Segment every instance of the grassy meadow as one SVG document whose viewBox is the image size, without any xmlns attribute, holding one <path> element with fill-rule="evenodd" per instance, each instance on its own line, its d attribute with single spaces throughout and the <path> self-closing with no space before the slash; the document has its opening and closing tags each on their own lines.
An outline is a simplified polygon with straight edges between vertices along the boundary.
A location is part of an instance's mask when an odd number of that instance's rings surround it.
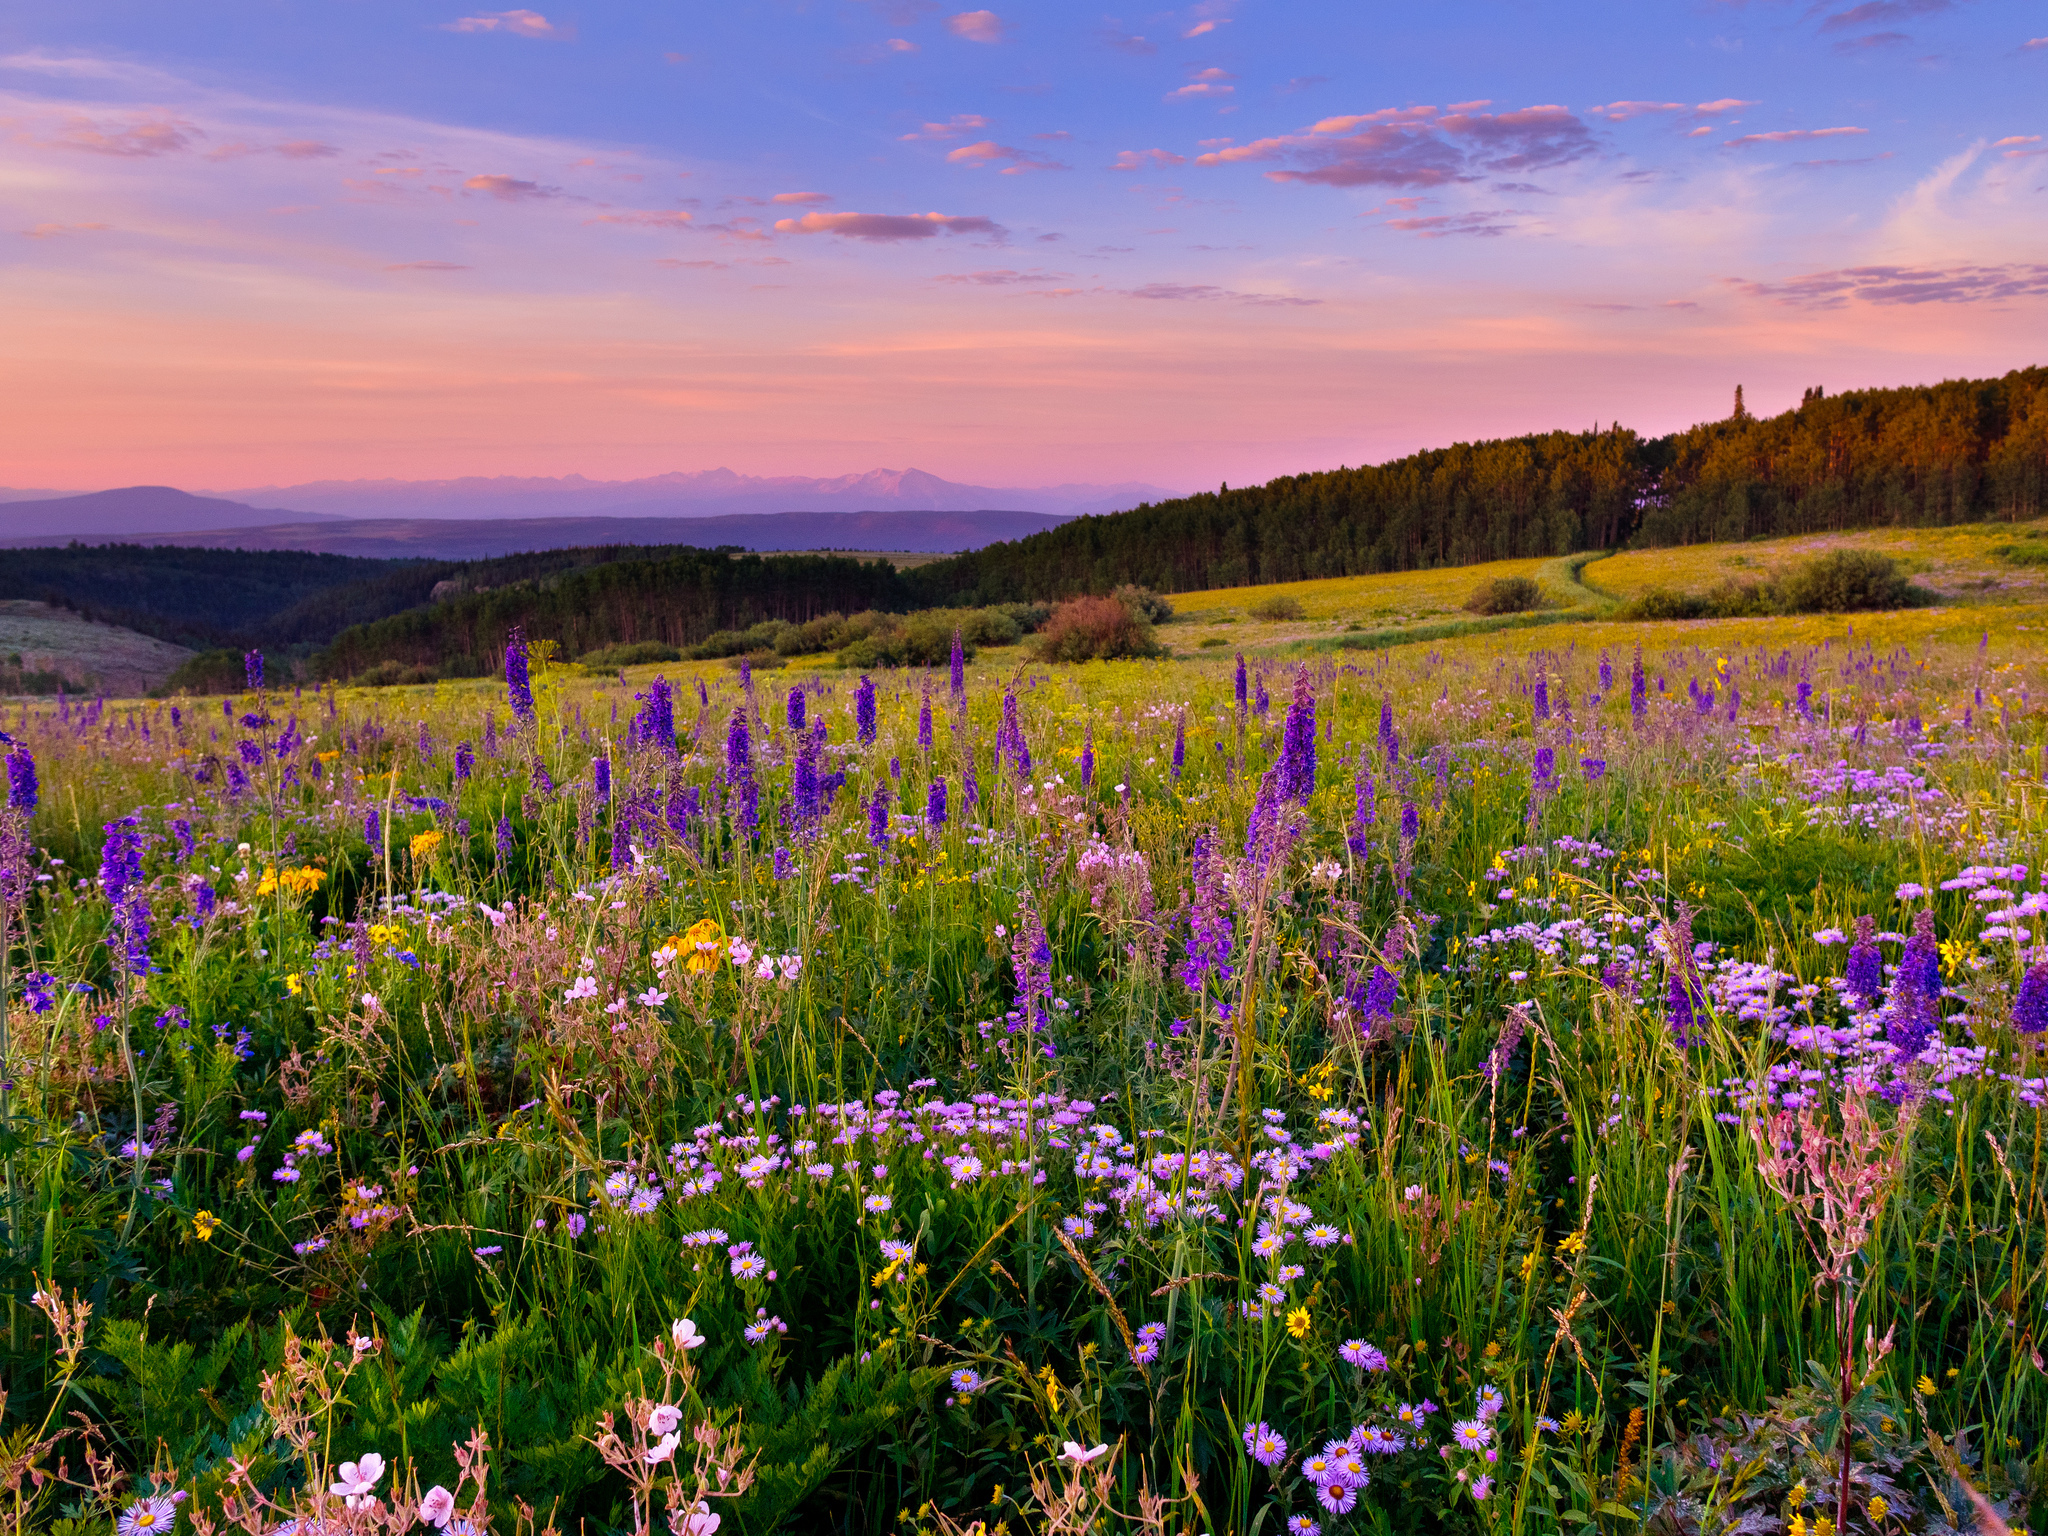
<svg viewBox="0 0 2048 1536">
<path fill-rule="evenodd" d="M 526 651 L 507 679 L 350 691 L 251 685 L 230 699 L 10 701 L 1 819 L 5 1529 L 59 1532 L 746 1532 L 1771 1533 L 2019 1531 L 2048 1517 L 2048 1146 L 2048 880 L 2048 606 L 1990 532 L 1890 535 L 1928 574 L 1998 582 L 1899 613 L 1647 623 L 1611 617 L 1629 592 L 1716 581 L 1778 546 L 1727 546 L 1176 595 L 1168 660 L 1051 666 L 999 647 L 953 673 L 674 663 L 600 675 Z M 1399 640 L 1399 629 L 1456 624 L 1475 584 L 1533 575 L 1565 619 Z"/>
</svg>

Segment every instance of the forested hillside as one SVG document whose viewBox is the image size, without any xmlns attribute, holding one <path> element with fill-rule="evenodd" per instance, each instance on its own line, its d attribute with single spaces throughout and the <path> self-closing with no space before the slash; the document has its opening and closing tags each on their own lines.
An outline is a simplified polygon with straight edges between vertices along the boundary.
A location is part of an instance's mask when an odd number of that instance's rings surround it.
<svg viewBox="0 0 2048 1536">
<path fill-rule="evenodd" d="M 1798 409 L 1760 420 L 1744 411 L 1660 440 L 1618 426 L 1601 432 L 1556 432 L 1427 451 L 1381 465 L 1316 472 L 1076 520 L 1052 531 L 925 566 L 906 577 L 922 602 L 984 603 L 1102 592 L 1126 582 L 1179 591 L 1556 555 L 1626 543 L 1673 544 L 1877 525 L 1920 525 L 2035 516 L 2048 507 L 2048 369 L 2032 368 L 1994 379 L 1828 396 L 1814 389 Z"/>
<path fill-rule="evenodd" d="M 888 563 L 833 556 L 734 556 L 724 552 L 680 549 L 658 559 L 629 559 L 578 569 L 538 581 L 465 595 L 344 631 L 323 653 L 319 667 L 326 676 L 349 679 L 385 666 L 428 669 L 442 676 L 477 675 L 498 666 L 508 631 L 521 625 L 531 639 L 555 641 L 561 654 L 573 656 L 610 645 L 656 642 L 679 646 L 692 644 L 717 631 L 745 629 L 768 619 L 799 623 L 830 613 L 903 608 L 909 599 L 902 579 Z"/>
</svg>

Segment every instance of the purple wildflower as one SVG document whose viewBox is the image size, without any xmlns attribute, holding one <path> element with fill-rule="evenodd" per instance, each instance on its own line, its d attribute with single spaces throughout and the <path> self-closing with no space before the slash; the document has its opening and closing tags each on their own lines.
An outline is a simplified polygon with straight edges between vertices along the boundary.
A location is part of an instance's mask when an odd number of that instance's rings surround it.
<svg viewBox="0 0 2048 1536">
<path fill-rule="evenodd" d="M 1243 653 L 1238 653 L 1236 657 L 1234 680 L 1234 696 L 1236 709 L 1241 721 L 1245 713 L 1247 701 L 1247 673 Z"/>
<path fill-rule="evenodd" d="M 259 649 L 253 649 L 245 653 L 244 662 L 246 687 L 252 691 L 260 691 L 264 685 L 264 655 Z"/>
<path fill-rule="evenodd" d="M 1192 851 L 1194 889 L 1189 911 L 1189 928 L 1184 961 L 1177 971 L 1184 985 L 1199 992 L 1210 977 L 1220 986 L 1228 983 L 1233 973 L 1228 961 L 1235 936 L 1222 870 L 1214 850 L 1213 832 L 1205 831 L 1196 835 Z"/>
<path fill-rule="evenodd" d="M 596 800 L 601 804 L 609 801 L 611 794 L 611 764 L 608 757 L 599 756 L 592 761 L 593 781 Z"/>
<path fill-rule="evenodd" d="M 1083 746 L 1079 761 L 1080 780 L 1084 788 L 1092 786 L 1095 772 L 1095 761 L 1093 743 L 1092 722 L 1085 730 Z"/>
<path fill-rule="evenodd" d="M 1875 1005 L 1882 983 L 1882 957 L 1875 941 L 1875 920 L 1865 914 L 1855 919 L 1856 937 L 1846 959 L 1844 980 L 1846 992 L 1852 997 L 1858 1009 L 1867 1010 Z"/>
<path fill-rule="evenodd" d="M 508 816 L 501 815 L 497 823 L 495 838 L 495 850 L 498 861 L 501 863 L 510 857 L 514 846 L 512 826 Z"/>
<path fill-rule="evenodd" d="M 1354 819 L 1346 841 L 1350 851 L 1357 859 L 1366 857 L 1370 848 L 1370 836 L 1376 820 L 1376 787 L 1372 771 L 1361 758 L 1357 776 Z"/>
<path fill-rule="evenodd" d="M 1288 1448 L 1287 1441 L 1263 1421 L 1246 1425 L 1242 1438 L 1248 1454 L 1261 1465 L 1270 1469 L 1285 1460 Z"/>
<path fill-rule="evenodd" d="M 1536 749 L 1533 756 L 1532 773 L 1532 783 L 1536 789 L 1545 790 L 1553 787 L 1555 782 L 1555 750 L 1547 745 Z"/>
<path fill-rule="evenodd" d="M 855 706 L 857 741 L 862 746 L 872 745 L 877 738 L 877 710 L 876 689 L 869 675 L 863 674 L 855 691 Z"/>
<path fill-rule="evenodd" d="M 676 753 L 672 686 L 665 677 L 658 676 L 651 680 L 645 693 L 635 695 L 641 706 L 635 716 L 628 733 L 628 740 L 636 745 L 658 747 L 664 754 L 672 757 Z"/>
<path fill-rule="evenodd" d="M 112 914 L 113 930 L 107 941 L 116 950 L 128 970 L 139 976 L 149 970 L 148 940 L 150 935 L 151 910 L 143 883 L 140 818 L 132 815 L 105 824 L 100 879 Z"/>
<path fill-rule="evenodd" d="M 952 697 L 957 702 L 964 702 L 965 696 L 964 665 L 964 651 L 961 632 L 957 627 L 952 636 L 949 664 L 949 684 Z"/>
<path fill-rule="evenodd" d="M 1547 673 L 1540 673 L 1536 680 L 1533 692 L 1533 701 L 1534 719 L 1539 722 L 1548 720 L 1551 715 L 1547 682 Z"/>
<path fill-rule="evenodd" d="M 1400 836 L 1404 844 L 1413 844 L 1419 835 L 1419 814 L 1415 801 L 1407 800 L 1402 804 Z"/>
<path fill-rule="evenodd" d="M 948 817 L 948 791 L 947 782 L 943 777 L 932 780 L 928 790 L 926 816 L 927 825 L 935 830 L 946 825 Z"/>
<path fill-rule="evenodd" d="M 2024 1034 L 2038 1034 L 2048 1031 L 2048 962 L 2031 966 L 2022 978 L 2013 1007 L 2012 1015 L 2015 1031 Z"/>
<path fill-rule="evenodd" d="M 752 771 L 750 735 L 745 708 L 734 711 L 729 729 L 726 756 L 725 783 L 733 792 L 736 805 L 734 816 L 735 825 L 743 832 L 751 834 L 758 826 L 758 790 Z"/>
<path fill-rule="evenodd" d="M 891 838 L 888 828 L 888 810 L 889 788 L 886 784 L 877 786 L 868 804 L 868 840 L 875 849 L 885 848 Z"/>
<path fill-rule="evenodd" d="M 366 841 L 374 851 L 381 843 L 381 822 L 379 812 L 373 807 L 367 811 L 364 820 L 364 835 Z"/>
<path fill-rule="evenodd" d="M 1176 728 L 1171 763 L 1171 778 L 1177 781 L 1182 775 L 1185 758 L 1185 717 L 1183 713 L 1176 718 Z"/>
<path fill-rule="evenodd" d="M 1048 1021 L 1052 990 L 1052 951 L 1043 921 L 1027 891 L 1021 892 L 1012 945 L 1012 962 L 1018 986 L 1018 1001 L 1028 1023 L 1040 1028 Z"/>
<path fill-rule="evenodd" d="M 922 695 L 919 722 L 918 743 L 921 750 L 929 754 L 933 748 L 933 720 L 930 695 L 928 691 Z"/>
<path fill-rule="evenodd" d="M 1316 768 L 1316 703 L 1307 668 L 1303 666 L 1297 672 L 1291 704 L 1284 723 L 1277 790 L 1280 799 L 1307 805 L 1314 793 Z"/>
<path fill-rule="evenodd" d="M 468 741 L 457 742 L 454 754 L 454 771 L 457 782 L 465 781 L 471 777 L 474 764 L 474 750 Z"/>
<path fill-rule="evenodd" d="M 1605 775 L 1607 768 L 1606 760 L 1593 757 L 1581 757 L 1580 766 L 1585 779 L 1590 784 L 1598 781 Z"/>
<path fill-rule="evenodd" d="M 527 645 L 521 628 L 515 627 L 508 636 L 505 655 L 505 676 L 510 706 L 516 718 L 521 722 L 533 720 L 535 714 L 534 701 L 529 679 L 529 661 Z"/>
<path fill-rule="evenodd" d="M 805 695 L 801 687 L 790 688 L 786 701 L 786 718 L 789 729 L 793 732 L 804 731 L 806 724 L 806 702 Z"/>
<path fill-rule="evenodd" d="M 1391 769 L 1399 760 L 1399 740 L 1390 699 L 1383 695 L 1380 710 L 1378 729 L 1378 740 L 1387 763 Z"/>
<path fill-rule="evenodd" d="M 33 812 L 38 802 L 39 794 L 36 766 L 33 758 L 26 746 L 17 745 L 6 757 L 8 793 L 7 804 L 25 815 Z"/>
<path fill-rule="evenodd" d="M 1647 685 L 1639 646 L 1634 656 L 1631 671 L 1631 717 L 1638 725 L 1645 719 L 1647 708 Z"/>
<path fill-rule="evenodd" d="M 1933 911 L 1924 908 L 1915 914 L 1912 935 L 1908 940 L 1891 988 L 1887 1038 L 1893 1047 L 1896 1060 L 1902 1064 L 1916 1060 L 1938 1033 L 1940 988 L 1938 946 L 1934 936 Z"/>
</svg>

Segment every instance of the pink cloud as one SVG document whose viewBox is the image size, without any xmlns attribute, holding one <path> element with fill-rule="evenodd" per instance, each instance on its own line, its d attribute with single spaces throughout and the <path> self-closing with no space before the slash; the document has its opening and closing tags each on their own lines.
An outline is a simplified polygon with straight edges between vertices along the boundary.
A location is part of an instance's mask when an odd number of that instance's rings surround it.
<svg viewBox="0 0 2048 1536">
<path fill-rule="evenodd" d="M 977 43 L 994 44 L 1005 40 L 1005 27 L 1000 17 L 992 10 L 976 10 L 956 14 L 948 19 L 947 26 L 955 36 Z"/>
<path fill-rule="evenodd" d="M 1841 136 L 1865 135 L 1869 131 L 1860 127 L 1847 126 L 1813 130 L 1781 130 L 1745 135 L 1724 142 L 1726 147 L 1735 147 L 1753 144 L 1792 142 Z"/>
<path fill-rule="evenodd" d="M 1140 56 L 1151 55 L 1157 53 L 1157 45 L 1143 35 L 1131 33 L 1124 30 L 1120 23 L 1111 22 L 1102 29 L 1100 36 L 1107 45 L 1119 51 Z"/>
<path fill-rule="evenodd" d="M 832 196 L 819 192 L 790 192 L 774 194 L 769 201 L 778 204 L 813 205 L 832 201 Z"/>
<path fill-rule="evenodd" d="M 1013 175 L 1039 169 L 1068 169 L 1061 163 L 1036 156 L 1026 151 L 986 140 L 953 149 L 945 158 L 950 162 L 979 168 L 1005 161 L 1010 162 L 1001 174 Z"/>
<path fill-rule="evenodd" d="M 915 132 L 901 136 L 903 141 L 940 140 L 962 137 L 971 132 L 989 127 L 989 120 L 980 114 L 957 114 L 945 123 L 926 122 Z"/>
<path fill-rule="evenodd" d="M 1590 115 L 1606 118 L 1611 121 L 1624 121 L 1638 116 L 1683 111 L 1686 107 L 1681 103 L 1663 103 L 1644 101 L 1618 101 L 1590 109 Z"/>
<path fill-rule="evenodd" d="M 1883 306 L 1917 305 L 1931 303 L 1974 303 L 2048 294 L 2048 264 L 2013 263 L 1993 266 L 1916 267 L 1870 266 L 1815 273 L 1776 283 L 1727 280 L 1745 295 L 1807 309 L 1838 309 L 1854 301 Z"/>
<path fill-rule="evenodd" d="M 594 216 L 584 221 L 588 224 L 612 224 L 656 228 L 680 228 L 692 221 L 692 214 L 684 210 L 631 210 Z"/>
<path fill-rule="evenodd" d="M 110 226 L 104 223 L 93 222 L 76 224 L 42 223 L 20 233 L 27 238 L 44 239 L 74 233 L 107 230 Z"/>
<path fill-rule="evenodd" d="M 133 119 L 125 126 L 105 125 L 77 113 L 66 116 L 63 126 L 47 137 L 27 141 L 40 147 L 66 148 L 125 158 L 138 158 L 178 152 L 191 148 L 195 139 L 206 137 L 204 131 L 188 121 L 162 114 Z"/>
<path fill-rule="evenodd" d="M 460 33 L 480 33 L 501 32 L 526 38 L 568 40 L 574 37 L 573 28 L 558 26 L 539 13 L 526 9 L 516 9 L 495 13 L 483 13 L 443 24 L 442 30 Z"/>
<path fill-rule="evenodd" d="M 552 198 L 562 195 L 558 190 L 543 187 L 534 181 L 522 180 L 503 174 L 478 174 L 470 177 L 462 183 L 466 190 L 483 192 L 505 201 L 520 201 Z"/>
<path fill-rule="evenodd" d="M 1732 98 L 1723 98 L 1697 104 L 1693 110 L 1700 115 L 1716 115 L 1756 105 L 1757 101 Z"/>
<path fill-rule="evenodd" d="M 1824 33 L 1852 30 L 1862 27 L 1900 21 L 1953 9 L 1954 0 L 1866 0 L 1862 3 L 1827 18 L 1819 29 Z"/>
<path fill-rule="evenodd" d="M 914 42 L 901 38 L 889 38 L 885 45 L 889 51 L 899 53 L 915 53 L 920 51 L 919 46 Z"/>
<path fill-rule="evenodd" d="M 1164 99 L 1168 101 L 1201 97 L 1229 95 L 1234 93 L 1235 87 L 1227 82 L 1236 79 L 1235 75 L 1218 68 L 1211 67 L 1195 73 L 1191 82 L 1168 94 Z"/>
<path fill-rule="evenodd" d="M 2032 39 L 2022 45 L 2023 50 L 2033 50 L 2048 49 L 2048 36 Z"/>
<path fill-rule="evenodd" d="M 967 273 L 935 275 L 932 281 L 944 284 L 986 286 L 1001 286 L 1037 282 L 1052 282 L 1071 276 L 1065 273 L 1048 272 L 1042 270 L 1020 271 L 1013 269 L 982 269 Z"/>
<path fill-rule="evenodd" d="M 1310 306 L 1320 304 L 1320 300 L 1284 295 L 1248 293 L 1203 284 L 1150 283 L 1130 290 L 1114 290 L 1122 296 L 1153 301 L 1226 301 L 1265 306 Z"/>
<path fill-rule="evenodd" d="M 423 260 L 385 265 L 384 271 L 401 271 L 453 272 L 472 270 L 467 265 L 431 260 Z"/>
<path fill-rule="evenodd" d="M 1218 18 L 1201 21 L 1181 35 L 1183 39 L 1192 39 L 1214 32 L 1218 27 L 1228 24 L 1231 18 Z"/>
<path fill-rule="evenodd" d="M 780 234 L 828 233 L 875 242 L 895 242 L 931 238 L 940 232 L 1000 235 L 1003 230 L 986 216 L 949 216 L 934 212 L 918 215 L 887 215 L 846 212 L 832 213 L 810 212 L 797 219 L 778 220 L 773 228 Z"/>
<path fill-rule="evenodd" d="M 1473 180 L 1486 173 L 1525 172 L 1568 164 L 1591 155 L 1596 147 L 1591 131 L 1576 115 L 1559 106 L 1545 105 L 1495 114 L 1472 112 L 1441 113 L 1431 105 L 1322 119 L 1306 133 L 1267 138 L 1201 155 L 1195 163 L 1210 166 L 1246 161 L 1291 160 L 1293 167 L 1266 172 L 1270 179 L 1343 187 L 1377 185 L 1428 187 Z"/>
<path fill-rule="evenodd" d="M 1109 169 L 1118 171 L 1133 171 L 1186 163 L 1183 156 L 1156 147 L 1148 150 L 1126 150 L 1119 152 L 1117 160 Z"/>
</svg>

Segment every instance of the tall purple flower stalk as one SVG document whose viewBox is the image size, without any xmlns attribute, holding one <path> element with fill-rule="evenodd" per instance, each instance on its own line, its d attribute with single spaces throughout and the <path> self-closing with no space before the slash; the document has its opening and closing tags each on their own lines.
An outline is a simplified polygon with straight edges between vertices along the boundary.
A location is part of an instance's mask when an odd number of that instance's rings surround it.
<svg viewBox="0 0 2048 1536">
<path fill-rule="evenodd" d="M 35 762 L 28 748 L 23 745 L 16 745 L 6 758 L 8 806 L 27 815 L 35 810 L 39 797 L 38 777 Z"/>
<path fill-rule="evenodd" d="M 261 691 L 264 685 L 264 657 L 260 649 L 253 649 L 245 653 L 244 661 L 246 686 L 251 691 Z"/>
<path fill-rule="evenodd" d="M 529 658 L 527 645 L 522 628 L 514 627 L 508 637 L 505 655 L 505 676 L 510 706 L 516 719 L 521 722 L 532 721 L 535 716 L 534 700 L 529 679 Z"/>
<path fill-rule="evenodd" d="M 1028 779 L 1032 772 L 1032 758 L 1021 727 L 1015 693 L 1006 690 L 1003 703 L 1002 721 L 999 729 L 997 743 L 997 760 L 998 768 L 1007 753 L 1019 781 Z"/>
<path fill-rule="evenodd" d="M 1632 661 L 1631 676 L 1630 707 L 1632 720 L 1640 725 L 1645 718 L 1647 710 L 1647 685 L 1639 647 Z"/>
<path fill-rule="evenodd" d="M 1377 739 L 1390 769 L 1399 762 L 1399 740 L 1390 699 L 1383 695 L 1380 708 Z"/>
<path fill-rule="evenodd" d="M 758 789 L 752 769 L 751 741 L 745 708 L 734 711 L 729 728 L 726 754 L 725 783 L 733 796 L 735 825 L 744 833 L 751 835 L 758 826 Z"/>
<path fill-rule="evenodd" d="M 863 673 L 855 692 L 855 709 L 857 740 L 861 746 L 873 745 L 877 738 L 877 709 L 876 688 L 870 677 Z"/>
<path fill-rule="evenodd" d="M 1376 786 L 1373 774 L 1361 755 L 1356 779 L 1354 817 L 1346 839 L 1347 846 L 1354 857 L 1365 858 L 1370 851 L 1372 831 L 1376 821 Z"/>
<path fill-rule="evenodd" d="M 1555 786 L 1555 750 L 1547 745 L 1535 750 L 1532 763 L 1532 783 L 1540 790 L 1547 790 Z"/>
<path fill-rule="evenodd" d="M 1091 787 L 1094 781 L 1095 771 L 1095 758 L 1093 744 L 1092 721 L 1085 730 L 1083 747 L 1080 755 L 1079 766 L 1080 779 L 1083 787 Z"/>
<path fill-rule="evenodd" d="M 1019 905 L 1012 945 L 1012 962 L 1018 986 L 1018 1003 L 1033 1031 L 1042 1030 L 1049 1021 L 1052 995 L 1052 953 L 1046 928 L 1029 892 L 1020 892 Z"/>
<path fill-rule="evenodd" d="M 928 828 L 936 830 L 945 826 L 948 819 L 948 786 L 945 778 L 936 778 L 929 784 L 927 797 L 926 820 Z"/>
<path fill-rule="evenodd" d="M 1259 673 L 1254 680 L 1254 710 L 1262 719 L 1267 715 L 1270 705 L 1270 698 L 1266 685 L 1264 673 Z"/>
<path fill-rule="evenodd" d="M 1859 1011 L 1866 1011 L 1876 1005 L 1882 987 L 1883 979 L 1882 957 L 1875 940 L 1875 920 L 1864 914 L 1855 920 L 1855 939 L 1848 953 L 1844 973 L 1845 989 Z"/>
<path fill-rule="evenodd" d="M 1229 982 L 1234 971 L 1228 962 L 1235 937 L 1228 896 L 1212 832 L 1197 833 L 1192 850 L 1193 889 L 1189 909 L 1189 932 L 1178 974 L 1184 985 L 1198 992 L 1211 980 L 1220 988 Z"/>
<path fill-rule="evenodd" d="M 1683 1050 L 1694 1043 L 1699 995 L 1693 969 L 1692 910 L 1681 902 L 1674 919 L 1664 929 L 1668 974 L 1666 999 L 1667 1023 L 1676 1044 Z"/>
<path fill-rule="evenodd" d="M 813 733 L 806 731 L 800 737 L 792 767 L 790 816 L 794 835 L 806 840 L 814 834 L 822 817 L 819 766 L 820 739 Z M 800 699 L 802 694 L 792 693 L 792 699 Z"/>
<path fill-rule="evenodd" d="M 949 685 L 952 698 L 957 703 L 965 703 L 964 652 L 961 632 L 957 627 L 952 635 L 949 663 Z"/>
<path fill-rule="evenodd" d="M 474 752 L 469 741 L 457 742 L 454 753 L 454 775 L 457 782 L 467 781 L 472 775 L 474 763 Z"/>
<path fill-rule="evenodd" d="M 1171 778 L 1176 781 L 1182 776 L 1185 759 L 1185 718 L 1183 714 L 1176 718 L 1176 726 L 1171 763 Z"/>
<path fill-rule="evenodd" d="M 1551 714 L 1547 681 L 1547 673 L 1538 674 L 1533 691 L 1533 703 L 1534 719 L 1540 722 L 1548 720 Z"/>
<path fill-rule="evenodd" d="M 1247 672 L 1243 653 L 1237 653 L 1236 658 L 1234 680 L 1234 698 L 1237 713 L 1241 721 L 1246 711 L 1247 701 Z"/>
<path fill-rule="evenodd" d="M 494 849 L 497 861 L 502 865 L 512 854 L 514 847 L 514 840 L 512 826 L 508 815 L 501 815 L 498 819 L 495 832 Z"/>
<path fill-rule="evenodd" d="M 665 677 L 658 676 L 651 680 L 645 693 L 634 695 L 640 704 L 629 729 L 628 738 L 635 745 L 656 748 L 672 758 L 676 753 L 676 743 L 672 686 Z"/>
<path fill-rule="evenodd" d="M 2048 963 L 2038 963 L 2029 968 L 2023 977 L 2014 1002 L 2012 1015 L 2014 1028 L 2018 1033 L 2032 1035 L 2048 1032 Z"/>
<path fill-rule="evenodd" d="M 608 802 L 611 796 L 611 764 L 609 758 L 601 756 L 593 759 L 592 768 L 595 797 L 599 803 Z"/>
<path fill-rule="evenodd" d="M 1940 1017 L 1939 950 L 1934 934 L 1934 914 L 1925 907 L 1914 915 L 1913 930 L 1894 976 L 1890 997 L 1886 1036 L 1893 1047 L 1896 1061 L 1902 1065 L 1916 1060 L 1937 1035 Z"/>
<path fill-rule="evenodd" d="M 1280 799 L 1307 805 L 1314 793 L 1316 770 L 1316 703 L 1307 668 L 1303 666 L 1297 671 L 1291 704 L 1284 723 L 1277 790 Z"/>
<path fill-rule="evenodd" d="M 1613 670 L 1611 662 L 1607 654 L 1603 651 L 1599 663 L 1598 671 L 1599 687 L 1603 694 L 1611 690 L 1613 679 Z"/>
<path fill-rule="evenodd" d="M 1414 800 L 1403 800 L 1401 814 L 1400 837 L 1403 845 L 1412 845 L 1419 837 L 1419 812 Z"/>
<path fill-rule="evenodd" d="M 918 739 L 919 749 L 928 754 L 932 751 L 934 742 L 933 735 L 933 719 L 930 694 L 928 690 L 922 696 L 920 709 Z"/>
<path fill-rule="evenodd" d="M 889 787 L 885 784 L 878 784 L 868 803 L 868 840 L 871 846 L 879 850 L 886 847 L 890 840 L 889 823 Z"/>
<path fill-rule="evenodd" d="M 100 875 L 102 887 L 112 913 L 112 929 L 107 942 L 117 953 L 121 967 L 135 975 L 148 974 L 151 910 L 143 877 L 140 817 L 131 815 L 103 825 L 104 837 Z"/>
<path fill-rule="evenodd" d="M 789 690 L 786 701 L 786 718 L 789 729 L 793 732 L 802 732 L 806 727 L 806 699 L 802 687 L 794 687 Z"/>
</svg>

